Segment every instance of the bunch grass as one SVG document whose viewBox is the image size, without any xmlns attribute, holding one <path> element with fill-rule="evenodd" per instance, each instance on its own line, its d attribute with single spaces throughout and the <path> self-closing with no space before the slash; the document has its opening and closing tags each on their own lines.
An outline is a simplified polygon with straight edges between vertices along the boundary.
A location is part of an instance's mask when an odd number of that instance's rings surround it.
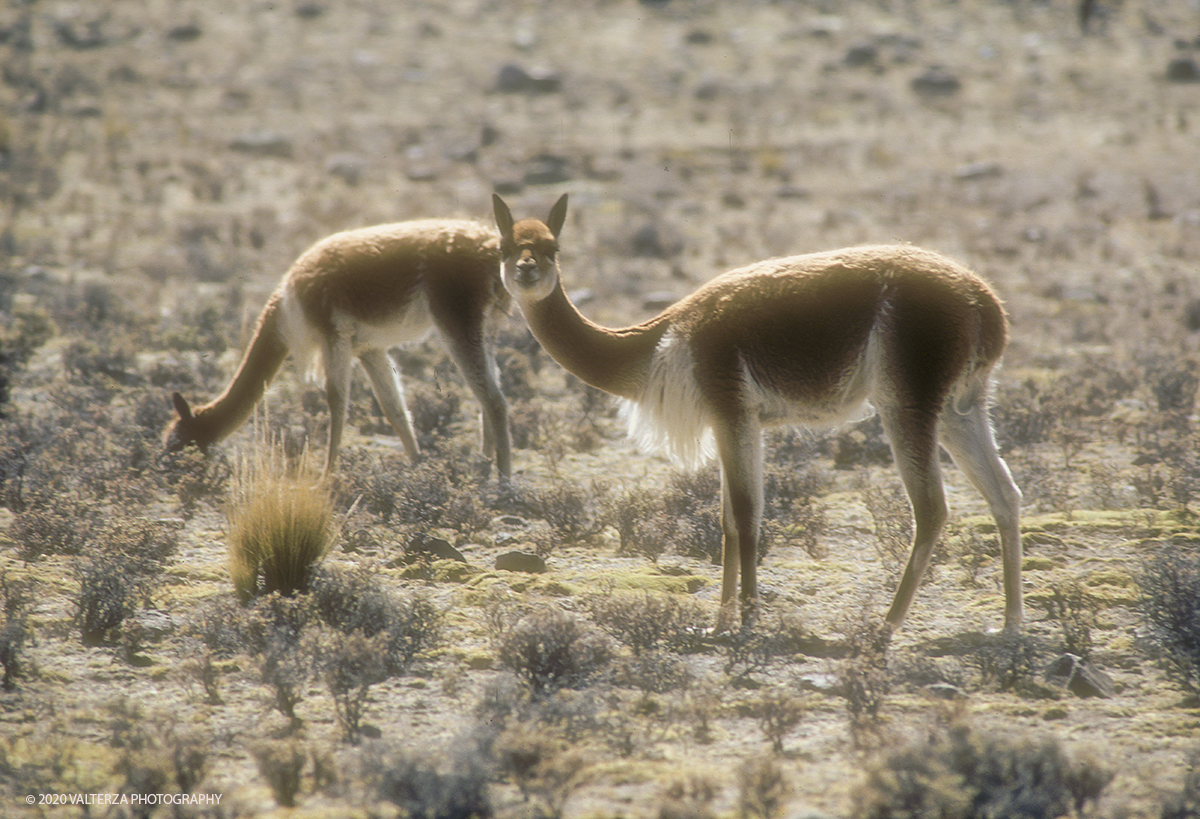
<svg viewBox="0 0 1200 819">
<path fill-rule="evenodd" d="M 236 594 L 244 602 L 275 591 L 288 596 L 308 589 L 316 568 L 330 551 L 337 535 L 337 516 L 332 498 L 306 448 L 296 459 L 288 459 L 282 447 L 267 441 L 261 441 L 237 459 L 231 480 L 231 498 L 229 508 L 229 568 Z"/>
</svg>

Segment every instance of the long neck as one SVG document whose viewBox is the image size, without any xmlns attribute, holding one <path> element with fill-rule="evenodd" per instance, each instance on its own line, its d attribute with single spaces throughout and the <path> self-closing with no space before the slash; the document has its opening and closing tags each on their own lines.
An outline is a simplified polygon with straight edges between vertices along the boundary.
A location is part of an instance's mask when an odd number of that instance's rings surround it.
<svg viewBox="0 0 1200 819">
<path fill-rule="evenodd" d="M 546 351 L 563 367 L 589 385 L 624 398 L 639 400 L 656 345 L 668 326 L 665 322 L 654 320 L 625 329 L 609 329 L 596 324 L 581 315 L 564 292 L 560 283 L 548 297 L 539 301 L 522 303 L 522 311 L 533 334 Z"/>
<path fill-rule="evenodd" d="M 197 436 L 207 439 L 206 443 L 219 441 L 233 432 L 247 420 L 270 382 L 280 368 L 288 353 L 288 348 L 280 332 L 279 323 L 280 296 L 277 292 L 271 298 L 259 318 L 255 335 L 247 349 L 233 379 L 222 394 L 207 404 L 196 409 L 194 423 Z"/>
</svg>

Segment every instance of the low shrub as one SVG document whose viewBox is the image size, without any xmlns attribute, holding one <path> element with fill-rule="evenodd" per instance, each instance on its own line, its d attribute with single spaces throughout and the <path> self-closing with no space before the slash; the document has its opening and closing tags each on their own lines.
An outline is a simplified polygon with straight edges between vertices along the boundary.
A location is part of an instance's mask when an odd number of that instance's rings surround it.
<svg viewBox="0 0 1200 819">
<path fill-rule="evenodd" d="M 405 674 L 418 656 L 439 644 L 442 638 L 443 618 L 441 610 L 423 596 L 398 597 L 380 588 L 377 578 L 367 569 L 347 570 L 333 566 L 323 566 L 317 572 L 312 584 L 312 599 L 317 615 L 329 626 L 345 634 L 356 633 L 374 640 L 388 676 Z"/>
<path fill-rule="evenodd" d="M 640 655 L 657 649 L 680 652 L 695 651 L 703 645 L 710 616 L 697 600 L 670 594 L 636 591 L 594 596 L 587 604 L 594 622 L 610 635 Z"/>
<path fill-rule="evenodd" d="M 1168 671 L 1180 684 L 1193 693 L 1200 693 L 1200 552 L 1170 546 L 1162 550 L 1145 564 L 1139 579 L 1142 611 L 1151 628 L 1155 643 Z"/>
<path fill-rule="evenodd" d="M 498 655 L 500 662 L 527 684 L 537 697 L 565 687 L 582 687 L 607 668 L 612 658 L 612 651 L 605 635 L 558 607 L 544 606 L 524 615 L 508 626 L 498 636 Z"/>
<path fill-rule="evenodd" d="M 334 700 L 336 714 L 347 742 L 357 745 L 362 729 L 362 716 L 370 686 L 383 681 L 388 673 L 380 638 L 369 638 L 360 633 L 344 634 L 336 633 L 322 643 L 320 653 L 326 684 Z"/>
<path fill-rule="evenodd" d="M 870 766 L 863 786 L 855 792 L 854 819 L 914 819 L 933 816 L 960 819 L 1050 819 L 1082 812 L 1087 805 L 1097 801 L 1113 775 L 1090 760 L 1073 761 L 1056 741 L 981 734 L 962 721 L 929 733 L 925 740 L 886 753 Z"/>
</svg>

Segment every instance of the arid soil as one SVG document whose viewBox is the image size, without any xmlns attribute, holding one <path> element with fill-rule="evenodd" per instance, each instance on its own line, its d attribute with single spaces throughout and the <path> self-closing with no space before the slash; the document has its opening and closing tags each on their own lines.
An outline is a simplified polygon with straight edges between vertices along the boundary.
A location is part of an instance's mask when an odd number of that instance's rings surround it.
<svg viewBox="0 0 1200 819">
<path fill-rule="evenodd" d="M 0 657 L 13 676 L 0 694 L 0 816 L 473 815 L 442 796 L 483 782 L 481 816 L 868 816 L 867 776 L 895 750 L 957 723 L 979 736 L 1046 748 L 1113 776 L 1085 815 L 1155 817 L 1182 788 L 1200 747 L 1200 702 L 1158 657 L 1144 611 L 1145 567 L 1163 548 L 1194 555 L 1200 541 L 1197 388 L 1200 383 L 1200 7 L 1192 0 L 1080 4 L 1027 0 L 851 2 L 385 2 L 136 0 L 86 4 L 40 0 L 0 8 L 0 587 L 7 605 Z M 697 602 L 706 625 L 715 619 L 720 567 L 676 540 L 663 552 L 621 540 L 614 509 L 641 496 L 656 504 L 680 477 L 665 459 L 628 443 L 611 402 L 581 387 L 535 347 L 516 312 L 497 329 L 517 445 L 514 492 L 502 493 L 477 452 L 478 407 L 436 341 L 401 351 L 410 403 L 434 467 L 411 467 L 357 375 L 343 476 L 333 484 L 341 537 L 327 565 L 365 571 L 372 589 L 398 600 L 427 600 L 442 614 L 441 640 L 364 693 L 358 730 L 348 730 L 320 661 L 334 630 L 313 625 L 292 720 L 279 709 L 269 658 L 251 645 L 219 648 L 221 618 L 239 610 L 226 564 L 230 465 L 270 433 L 322 447 L 328 419 L 321 393 L 286 365 L 257 419 L 202 459 L 162 461 L 159 439 L 175 388 L 199 403 L 224 388 L 264 299 L 299 252 L 335 230 L 427 216 L 491 219 L 491 192 L 500 191 L 518 216 L 542 216 L 563 191 L 572 197 L 560 255 L 565 283 L 586 315 L 611 326 L 635 323 L 720 271 L 764 258 L 869 242 L 912 242 L 952 255 L 985 276 L 1005 298 L 1013 335 L 995 390 L 998 437 L 1025 497 L 1027 642 L 998 643 L 1003 604 L 993 528 L 984 503 L 946 463 L 952 519 L 940 554 L 881 670 L 849 654 L 891 599 L 907 511 L 875 423 L 818 435 L 783 431 L 769 436 L 773 474 L 811 475 L 802 519 L 779 506 L 762 566 L 765 644 L 697 635 L 650 673 L 630 646 L 597 630 L 605 599 Z M 506 662 L 502 640 L 523 612 L 561 610 L 611 655 L 592 675 L 537 697 Z M 122 624 L 84 641 L 79 603 L 88 570 L 157 538 L 169 541 Z M 1104 697 L 1081 697 L 1044 679 L 1046 664 L 1081 646 L 1112 686 Z M 219 794 L 219 805 L 46 806 L 39 794 Z M 405 561 L 414 538 L 444 538 L 466 561 Z M 514 549 L 545 556 L 546 573 L 498 571 L 495 558 Z M 769 721 L 794 710 L 773 748 Z M 290 758 L 299 778 L 271 788 Z M 926 785 L 944 796 L 964 783 Z"/>
</svg>

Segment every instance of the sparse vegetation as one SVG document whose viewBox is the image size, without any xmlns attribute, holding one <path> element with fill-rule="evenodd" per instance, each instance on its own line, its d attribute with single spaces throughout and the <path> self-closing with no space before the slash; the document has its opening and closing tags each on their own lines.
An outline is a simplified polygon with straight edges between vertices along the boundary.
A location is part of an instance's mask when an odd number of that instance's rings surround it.
<svg viewBox="0 0 1200 819">
<path fill-rule="evenodd" d="M 24 805 L 27 794 L 221 795 L 220 806 L 91 807 L 92 814 L 254 817 L 286 809 L 327 815 L 730 817 L 937 815 L 1196 816 L 1196 545 L 1200 540 L 1200 289 L 1200 183 L 1194 166 L 1197 24 L 1192 2 L 908 2 L 519 4 L 426 2 L 407 15 L 373 1 L 240 4 L 221 11 L 193 0 L 115 3 L 12 3 L 0 11 L 0 796 L 6 816 L 77 815 L 76 806 Z M 287 476 L 306 445 L 323 454 L 330 421 L 323 390 L 304 382 L 305 362 L 289 362 L 271 384 L 258 421 L 205 451 L 162 452 L 172 393 L 215 397 L 228 383 L 255 317 L 286 266 L 316 239 L 342 229 L 426 217 L 487 218 L 493 189 L 524 215 L 539 215 L 563 191 L 573 199 L 561 253 L 576 304 L 598 323 L 638 323 L 719 271 L 776 256 L 876 242 L 910 242 L 955 256 L 996 284 L 1013 330 L 991 403 L 999 442 L 1024 494 L 1026 636 L 1001 638 L 999 540 L 985 504 L 943 456 L 950 514 L 942 549 L 952 563 L 926 576 L 906 625 L 880 653 L 870 630 L 907 554 L 909 513 L 878 417 L 813 433 L 778 426 L 766 432 L 761 614 L 751 630 L 714 634 L 721 545 L 719 473 L 711 466 L 687 474 L 627 441 L 616 403 L 553 365 L 516 309 L 496 319 L 497 359 L 516 444 L 512 485 L 502 487 L 480 447 L 476 399 L 437 338 L 396 349 L 423 454 L 408 460 L 356 365 L 339 469 L 327 482 L 329 521 L 346 529 L 322 558 L 294 563 L 290 593 L 258 569 L 241 602 L 228 566 L 229 503 L 261 436 L 282 442 L 271 475 Z M 1047 666 L 1065 650 L 1112 677 L 1117 696 L 1092 699 L 1047 683 Z M 416 540 L 450 543 L 468 562 L 406 563 Z M 544 573 L 496 570 L 496 557 L 515 551 L 547 556 Z M 863 761 L 874 773 L 856 806 Z M 871 510 L 863 486 L 888 494 Z"/>
</svg>

